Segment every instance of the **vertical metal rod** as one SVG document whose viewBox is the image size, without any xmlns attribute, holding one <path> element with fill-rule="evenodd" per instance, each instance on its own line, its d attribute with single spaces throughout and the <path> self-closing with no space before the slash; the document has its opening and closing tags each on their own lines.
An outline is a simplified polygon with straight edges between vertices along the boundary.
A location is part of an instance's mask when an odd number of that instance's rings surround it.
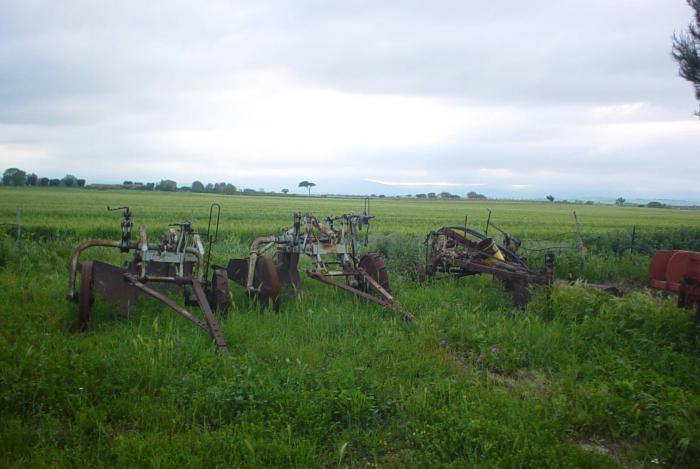
<svg viewBox="0 0 700 469">
<path fill-rule="evenodd" d="M 630 253 L 631 255 L 634 251 L 635 244 L 636 230 L 636 225 L 633 225 L 633 228 L 631 238 Z"/>
<path fill-rule="evenodd" d="M 490 223 L 491 214 L 491 210 L 487 208 L 488 214 L 487 222 L 486 224 L 485 235 L 488 235 L 488 230 Z"/>
<path fill-rule="evenodd" d="M 585 257 L 584 246 L 581 234 L 581 230 L 579 221 L 577 217 L 576 211 L 573 211 L 575 221 L 577 238 L 578 246 L 581 258 L 582 269 L 585 269 L 586 265 L 586 261 Z"/>
<path fill-rule="evenodd" d="M 213 243 L 218 242 L 218 232 L 219 228 L 220 214 L 221 206 L 217 203 L 211 203 L 210 208 L 207 231 L 207 241 L 208 243 L 206 255 L 206 261 L 204 269 L 204 281 L 207 282 L 208 280 L 208 273 L 210 264 L 210 260 L 213 247 Z M 216 225 L 215 229 L 215 233 L 212 237 L 211 229 L 213 210 L 216 206 L 217 212 Z"/>
<path fill-rule="evenodd" d="M 468 217 L 469 216 L 465 215 L 464 222 L 464 226 L 466 229 L 467 225 Z"/>
</svg>

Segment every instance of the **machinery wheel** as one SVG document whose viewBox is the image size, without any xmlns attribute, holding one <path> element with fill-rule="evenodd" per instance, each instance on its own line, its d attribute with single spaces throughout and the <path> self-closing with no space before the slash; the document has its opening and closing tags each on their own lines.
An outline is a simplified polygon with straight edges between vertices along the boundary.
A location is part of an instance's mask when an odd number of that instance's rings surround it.
<svg viewBox="0 0 700 469">
<path fill-rule="evenodd" d="M 81 274 L 78 298 L 79 307 L 78 324 L 80 330 L 84 330 L 87 328 L 91 313 L 93 302 L 94 304 L 93 285 L 93 261 L 87 261 L 82 264 L 81 269 Z"/>
<path fill-rule="evenodd" d="M 361 257 L 359 265 L 370 277 L 378 283 L 388 292 L 390 292 L 389 277 L 384 262 L 378 253 L 369 253 Z M 365 285 L 363 289 L 368 290 L 369 286 Z"/>
<path fill-rule="evenodd" d="M 257 291 L 256 298 L 262 306 L 271 305 L 274 311 L 278 311 L 280 304 L 280 299 L 281 287 L 277 271 L 277 267 L 272 257 L 268 256 L 261 256 L 257 258 L 254 274 L 253 285 Z"/>
</svg>

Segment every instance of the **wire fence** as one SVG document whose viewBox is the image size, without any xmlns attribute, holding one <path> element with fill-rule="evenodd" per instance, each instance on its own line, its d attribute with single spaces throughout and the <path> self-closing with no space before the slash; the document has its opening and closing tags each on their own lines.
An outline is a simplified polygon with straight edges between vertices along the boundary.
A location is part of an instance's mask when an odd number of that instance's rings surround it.
<svg viewBox="0 0 700 469">
<path fill-rule="evenodd" d="M 678 249 L 694 251 L 700 251 L 700 227 L 643 228 L 635 226 L 627 230 L 618 230 L 601 233 L 587 233 L 584 225 L 580 233 L 575 231 L 567 231 L 534 238 L 522 238 L 518 252 L 524 255 L 541 253 L 549 251 L 565 253 L 574 253 L 583 251 L 583 256 L 594 255 L 620 258 L 627 254 L 637 254 L 651 256 L 658 250 L 669 249 Z M 580 245 L 578 238 L 579 234 L 581 241 Z"/>
<path fill-rule="evenodd" d="M 534 237 L 523 236 L 519 239 L 516 232 L 512 234 L 492 222 L 492 211 L 487 209 L 486 233 L 492 227 L 503 236 L 502 242 L 504 246 L 517 250 L 517 254 L 523 258 L 535 263 L 549 252 L 568 259 L 567 264 L 579 263 L 582 270 L 586 268 L 587 260 L 594 256 L 606 259 L 613 258 L 621 259 L 626 255 L 635 255 L 652 256 L 657 250 L 674 249 L 700 251 L 700 227 L 670 227 L 666 228 L 633 226 L 629 229 L 590 233 L 574 211 L 572 220 L 575 230 L 567 230 L 555 233 L 539 234 Z"/>
</svg>

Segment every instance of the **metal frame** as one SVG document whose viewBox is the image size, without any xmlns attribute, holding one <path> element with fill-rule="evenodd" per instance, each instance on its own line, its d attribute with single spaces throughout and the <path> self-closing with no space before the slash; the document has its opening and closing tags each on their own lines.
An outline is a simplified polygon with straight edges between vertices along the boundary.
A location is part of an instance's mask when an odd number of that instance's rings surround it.
<svg viewBox="0 0 700 469">
<path fill-rule="evenodd" d="M 532 271 L 519 256 L 506 247 L 497 244 L 486 235 L 465 226 L 446 226 L 427 234 L 425 241 L 425 265 L 418 265 L 419 279 L 424 279 L 440 273 L 458 277 L 480 274 L 489 274 L 501 281 L 506 289 L 513 297 L 516 307 L 521 308 L 527 303 L 528 289 L 529 284 L 548 284 L 552 281 L 554 258 L 553 252 L 545 255 L 545 266 L 539 271 Z M 512 236 L 506 235 L 511 244 L 519 246 L 520 242 L 514 243 Z M 487 226 L 495 226 L 487 222 Z M 497 231 L 505 232 L 496 227 Z"/>
<path fill-rule="evenodd" d="M 131 241 L 132 213 L 128 207 L 106 208 L 110 211 L 123 210 L 121 225 L 121 237 L 119 241 L 95 239 L 82 242 L 73 251 L 70 258 L 67 299 L 79 304 L 79 324 L 82 329 L 87 327 L 95 292 L 99 293 L 111 302 L 119 304 L 122 314 L 130 314 L 140 293 L 145 294 L 161 302 L 211 335 L 218 349 L 226 350 L 226 343 L 215 319 L 214 310 L 226 311 L 228 307 L 228 286 L 226 270 L 214 268 L 212 280 L 208 282 L 207 275 L 211 248 L 217 237 L 220 207 L 217 203 L 210 207 L 208 231 L 206 235 L 209 249 L 205 250 L 199 233 L 195 231 L 191 220 L 172 224 L 166 233 L 160 236 L 158 243 L 149 243 L 145 226 L 140 224 L 138 241 Z M 79 262 L 82 252 L 93 247 L 114 247 L 125 253 L 133 251 L 133 255 L 123 268 L 99 261 Z M 205 320 L 200 320 L 170 298 L 169 293 L 183 293 L 185 305 L 191 306 L 198 305 Z M 213 211 L 217 208 L 215 234 L 211 235 Z M 76 290 L 76 281 L 80 270 L 80 288 Z"/>
<path fill-rule="evenodd" d="M 413 319 L 390 293 L 388 277 L 383 261 L 377 253 L 370 253 L 360 256 L 359 252 L 363 245 L 367 246 L 370 220 L 375 217 L 369 215 L 369 199 L 365 199 L 364 211 L 360 214 L 349 213 L 338 216 L 328 216 L 320 220 L 312 213 L 294 212 L 292 226 L 284 229 L 282 235 L 259 237 L 253 241 L 248 259 L 231 259 L 227 268 L 229 278 L 243 285 L 249 295 L 256 297 L 263 303 L 272 303 L 273 308 L 278 309 L 283 286 L 295 293 L 302 287 L 297 267 L 300 254 L 312 260 L 312 267 L 305 271 L 310 278 L 343 290 L 386 308 L 400 312 L 407 321 Z M 345 282 L 335 280 L 342 277 Z M 269 267 L 261 267 L 265 262 Z"/>
</svg>

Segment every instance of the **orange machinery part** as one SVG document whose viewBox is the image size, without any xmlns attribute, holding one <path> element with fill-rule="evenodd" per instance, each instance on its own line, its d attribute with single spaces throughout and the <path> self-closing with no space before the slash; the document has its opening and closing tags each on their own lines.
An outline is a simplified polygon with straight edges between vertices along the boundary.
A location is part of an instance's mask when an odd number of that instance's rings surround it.
<svg viewBox="0 0 700 469">
<path fill-rule="evenodd" d="M 692 299 L 700 303 L 700 252 L 685 251 L 679 250 L 663 250 L 656 252 L 651 261 L 649 269 L 648 284 L 650 288 L 673 292 L 681 295 L 688 299 Z"/>
</svg>

